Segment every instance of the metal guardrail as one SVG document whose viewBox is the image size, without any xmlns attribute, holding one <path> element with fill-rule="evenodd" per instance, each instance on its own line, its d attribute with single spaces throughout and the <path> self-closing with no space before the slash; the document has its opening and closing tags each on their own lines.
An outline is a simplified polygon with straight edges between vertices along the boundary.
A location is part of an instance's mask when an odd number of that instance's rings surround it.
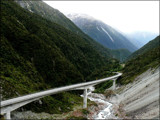
<svg viewBox="0 0 160 120">
<path fill-rule="evenodd" d="M 89 82 L 81 83 L 67 86 L 56 88 L 35 93 L 23 96 L 22 96 L 15 98 L 7 100 L 1 102 L 0 107 L 0 113 L 1 115 L 5 114 L 9 114 L 5 116 L 7 117 L 5 118 L 10 119 L 10 112 L 22 106 L 24 106 L 24 105 L 39 99 L 43 97 L 59 93 L 66 91 L 73 90 L 75 89 L 84 87 L 85 90 L 88 86 L 92 86 L 108 80 L 115 79 L 122 75 L 122 73 L 118 73 L 118 74 L 111 77 L 109 77 L 102 79 L 96 80 Z"/>
</svg>

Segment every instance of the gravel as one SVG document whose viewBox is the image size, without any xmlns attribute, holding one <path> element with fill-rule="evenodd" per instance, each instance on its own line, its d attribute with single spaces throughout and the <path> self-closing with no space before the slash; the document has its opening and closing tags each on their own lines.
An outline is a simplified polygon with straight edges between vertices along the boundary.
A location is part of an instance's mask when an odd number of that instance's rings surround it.
<svg viewBox="0 0 160 120">
<path fill-rule="evenodd" d="M 123 109 L 125 110 L 126 114 L 132 118 L 141 119 L 148 119 L 159 118 L 159 68 L 157 69 L 150 69 L 139 76 L 138 76 L 134 82 L 129 84 L 125 86 L 123 90 L 115 97 L 111 98 L 111 101 L 116 103 L 123 104 Z"/>
</svg>

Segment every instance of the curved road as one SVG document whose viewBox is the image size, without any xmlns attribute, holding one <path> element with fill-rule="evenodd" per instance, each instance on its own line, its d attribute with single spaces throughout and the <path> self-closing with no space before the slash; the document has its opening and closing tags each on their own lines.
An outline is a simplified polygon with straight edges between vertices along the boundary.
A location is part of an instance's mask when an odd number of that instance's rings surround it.
<svg viewBox="0 0 160 120">
<path fill-rule="evenodd" d="M 29 103 L 39 99 L 43 97 L 59 93 L 66 91 L 74 90 L 79 88 L 84 89 L 85 89 L 85 90 L 91 86 L 93 86 L 100 83 L 105 82 L 105 81 L 115 79 L 122 75 L 122 73 L 117 73 L 117 75 L 116 75 L 102 79 L 96 80 L 90 82 L 86 82 L 72 85 L 56 88 L 40 92 L 19 97 L 7 100 L 1 102 L 0 109 L 0 113 L 1 115 L 6 114 L 8 114 L 8 118 L 10 118 L 9 115 L 10 117 L 10 112 L 16 109 Z"/>
</svg>

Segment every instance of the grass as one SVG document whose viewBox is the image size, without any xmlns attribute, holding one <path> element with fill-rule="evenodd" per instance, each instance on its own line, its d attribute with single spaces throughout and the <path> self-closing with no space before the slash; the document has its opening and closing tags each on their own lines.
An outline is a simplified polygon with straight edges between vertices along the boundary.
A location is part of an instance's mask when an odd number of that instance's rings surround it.
<svg viewBox="0 0 160 120">
<path fill-rule="evenodd" d="M 109 81 L 104 82 L 97 85 L 94 87 L 96 88 L 94 92 L 97 93 L 104 93 L 106 89 L 110 88 L 113 84 L 113 80 L 109 80 Z"/>
</svg>

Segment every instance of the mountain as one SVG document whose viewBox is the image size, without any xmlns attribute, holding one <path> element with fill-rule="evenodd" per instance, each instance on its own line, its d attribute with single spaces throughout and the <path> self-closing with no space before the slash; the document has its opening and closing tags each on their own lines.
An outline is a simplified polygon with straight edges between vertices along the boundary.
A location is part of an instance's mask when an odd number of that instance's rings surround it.
<svg viewBox="0 0 160 120">
<path fill-rule="evenodd" d="M 23 8 L 29 11 L 34 14 L 37 14 L 48 20 L 56 23 L 62 26 L 78 35 L 85 39 L 86 39 L 86 41 L 92 45 L 98 51 L 104 56 L 109 58 L 113 55 L 109 54 L 110 53 L 109 49 L 106 48 L 99 44 L 97 44 L 97 42 L 92 39 L 87 35 L 83 32 L 82 32 L 80 28 L 79 28 L 69 19 L 62 13 L 58 10 L 53 8 L 47 4 L 42 1 L 34 1 L 26 0 L 28 1 L 22 0 L 17 0 L 16 3 L 18 4 Z"/>
<path fill-rule="evenodd" d="M 141 48 L 130 55 L 127 59 L 128 60 L 134 58 L 135 58 L 140 55 L 155 48 L 159 46 L 160 42 L 159 40 L 159 36 L 157 37 L 153 40 L 150 41 L 145 45 Z"/>
<path fill-rule="evenodd" d="M 117 81 L 121 84 L 129 84 L 127 83 L 133 82 L 134 78 L 136 78 L 136 77 L 150 68 L 152 69 L 153 68 L 160 66 L 159 59 L 159 57 L 160 53 L 159 55 L 160 46 L 159 41 L 160 43 L 160 36 L 157 37 L 153 40 L 151 41 L 139 50 L 134 53 L 133 54 L 129 61 L 127 61 L 125 66 L 122 72 L 123 72 L 122 78 Z"/>
<path fill-rule="evenodd" d="M 124 34 L 130 41 L 131 42 L 138 48 L 140 48 L 150 41 L 151 40 L 153 40 L 157 35 L 158 37 L 158 34 L 150 32 L 145 32 L 137 31 L 139 32 L 128 33 L 124 33 Z"/>
<path fill-rule="evenodd" d="M 20 6 L 27 10 L 31 12 L 39 15 L 43 17 L 60 25 L 68 29 L 84 38 L 88 40 L 89 42 L 90 40 L 90 44 L 92 44 L 98 51 L 102 53 L 102 55 L 107 56 L 105 57 L 109 57 L 113 56 L 112 57 L 117 59 L 121 61 L 122 63 L 125 60 L 128 55 L 131 55 L 129 54 L 125 54 L 126 52 L 123 53 L 124 50 L 119 50 L 121 51 L 115 50 L 119 52 L 112 52 L 112 50 L 105 48 L 101 45 L 98 45 L 96 41 L 94 41 L 88 36 L 81 31 L 74 23 L 59 11 L 51 7 L 45 3 L 41 1 L 28 1 L 30 0 L 26 1 L 22 0 L 20 1 L 16 1 Z M 119 57 L 120 56 L 122 57 Z"/>
<path fill-rule="evenodd" d="M 24 0 L 18 0 L 14 1 L 17 2 L 22 8 L 26 9 L 31 12 L 39 15 L 45 18 L 58 24 L 63 26 L 68 29 L 75 32 L 75 33 L 78 32 L 82 33 L 77 26 L 73 25 L 75 24 L 69 20 L 68 19 L 65 15 L 58 10 L 53 8 L 44 2 L 43 1 L 39 1 L 27 0 L 28 1 Z"/>
<path fill-rule="evenodd" d="M 97 50 L 100 45 L 95 42 L 91 39 L 83 37 L 69 30 L 64 27 L 57 24 L 52 21 L 48 20 L 37 14 L 27 11 L 11 0 L 6 1 L 1 1 L 1 9 L 4 9 L 1 12 L 1 31 L 0 64 L 1 62 L 0 76 L 1 92 L 3 97 L 2 100 L 35 92 L 45 90 L 51 88 L 72 84 L 82 82 L 93 72 L 103 68 L 107 70 L 113 70 L 119 68 L 119 62 L 106 55 L 106 56 Z M 25 107 L 31 110 L 40 112 L 44 111 L 49 113 L 53 113 L 66 112 L 73 104 L 69 100 L 65 94 L 61 94 L 57 95 L 51 96 L 42 99 L 43 106 L 37 103 L 31 103 Z M 63 107 L 63 110 L 58 109 L 59 107 Z M 93 78 L 88 78 L 88 80 L 93 80 Z M 60 98 L 63 101 L 59 101 Z M 96 45 L 98 46 L 96 49 Z"/>
<path fill-rule="evenodd" d="M 110 26 L 104 23 L 89 16 L 84 14 L 68 14 L 67 17 L 71 19 L 82 31 L 98 42 L 104 46 L 111 49 L 127 49 L 131 52 L 135 51 L 137 49 L 127 38 Z"/>
</svg>

